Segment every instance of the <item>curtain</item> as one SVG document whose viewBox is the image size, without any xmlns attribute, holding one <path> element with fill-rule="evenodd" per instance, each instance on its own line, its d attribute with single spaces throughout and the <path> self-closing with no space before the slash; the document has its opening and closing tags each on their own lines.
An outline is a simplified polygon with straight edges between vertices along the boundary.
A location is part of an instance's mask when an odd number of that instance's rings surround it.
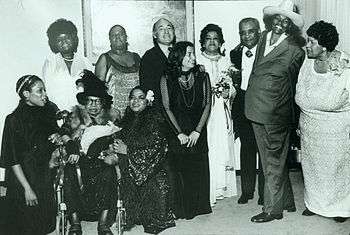
<svg viewBox="0 0 350 235">
<path fill-rule="evenodd" d="M 295 4 L 299 6 L 301 11 L 299 12 L 304 16 L 305 22 L 304 32 L 308 27 L 316 21 L 323 20 L 330 23 L 333 23 L 336 27 L 338 31 L 340 40 L 338 45 L 338 49 L 350 53 L 350 18 L 348 13 L 350 10 L 350 1 L 346 0 L 295 0 Z"/>
</svg>

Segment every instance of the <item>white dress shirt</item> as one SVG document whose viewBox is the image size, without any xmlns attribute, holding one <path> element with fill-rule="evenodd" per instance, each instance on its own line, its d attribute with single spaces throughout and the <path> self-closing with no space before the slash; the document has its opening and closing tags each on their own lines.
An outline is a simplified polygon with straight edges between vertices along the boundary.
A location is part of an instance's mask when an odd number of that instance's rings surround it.
<svg viewBox="0 0 350 235">
<path fill-rule="evenodd" d="M 286 38 L 287 38 L 287 35 L 286 34 L 282 34 L 279 38 L 274 44 L 270 45 L 271 35 L 272 37 L 272 33 L 270 30 L 267 34 L 266 39 L 266 43 L 265 47 L 264 56 L 265 56 L 269 53 L 276 47 Z"/>
<path fill-rule="evenodd" d="M 244 46 L 242 52 L 242 79 L 241 86 L 240 88 L 245 91 L 247 89 L 248 85 L 249 78 L 251 73 L 255 57 L 256 53 L 256 46 L 249 50 L 252 52 L 253 56 L 249 57 L 246 54 L 246 53 L 249 49 L 248 48 Z"/>
</svg>

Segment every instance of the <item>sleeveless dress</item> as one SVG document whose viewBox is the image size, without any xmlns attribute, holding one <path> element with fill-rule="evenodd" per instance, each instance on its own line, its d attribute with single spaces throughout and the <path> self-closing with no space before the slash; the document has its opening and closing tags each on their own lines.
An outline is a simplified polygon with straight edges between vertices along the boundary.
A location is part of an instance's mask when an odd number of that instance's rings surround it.
<svg viewBox="0 0 350 235">
<path fill-rule="evenodd" d="M 314 67 L 314 60 L 306 59 L 300 71 L 299 78 L 296 88 L 296 102 L 301 108 L 300 120 L 299 122 L 301 134 L 301 162 L 303 170 L 305 187 L 304 198 L 306 207 L 311 211 L 317 214 L 328 217 L 350 217 L 350 102 L 349 98 L 350 84 L 350 69 L 346 68 L 342 71 L 329 71 L 323 74 L 315 72 Z"/>
<path fill-rule="evenodd" d="M 128 105 L 128 99 L 129 93 L 135 86 L 139 85 L 139 72 L 140 60 L 139 56 L 134 52 L 133 55 L 135 63 L 130 67 L 128 67 L 121 65 L 114 60 L 112 58 L 108 53 L 104 53 L 107 60 L 107 65 L 106 84 L 108 88 L 108 92 L 113 98 L 113 105 L 112 103 L 113 108 L 119 111 L 122 116 L 124 116 L 125 110 Z"/>
</svg>

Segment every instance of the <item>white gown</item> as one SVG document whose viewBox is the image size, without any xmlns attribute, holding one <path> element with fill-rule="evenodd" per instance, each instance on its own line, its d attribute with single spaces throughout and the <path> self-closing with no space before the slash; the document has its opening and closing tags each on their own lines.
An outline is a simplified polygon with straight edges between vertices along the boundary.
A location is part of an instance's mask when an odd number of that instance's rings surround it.
<svg viewBox="0 0 350 235">
<path fill-rule="evenodd" d="M 209 151 L 208 155 L 209 159 L 210 181 L 210 201 L 212 206 L 215 204 L 216 200 L 237 195 L 236 179 L 235 170 L 237 166 L 234 154 L 234 137 L 232 129 L 232 120 L 230 116 L 231 108 L 230 99 L 224 99 L 221 97 L 217 97 L 213 95 L 211 111 L 210 115 L 208 119 L 207 128 L 208 143 Z M 198 64 L 205 65 L 205 70 L 209 75 L 212 88 L 221 78 L 222 71 L 227 71 L 227 70 L 231 64 L 228 57 L 221 57 L 217 60 L 210 60 L 210 56 L 202 54 L 197 58 Z M 234 95 L 233 86 L 230 92 L 230 96 Z"/>
<path fill-rule="evenodd" d="M 305 206 L 311 211 L 317 214 L 328 217 L 350 217 L 350 101 L 349 97 L 350 85 L 350 67 L 344 70 L 341 75 L 336 75 L 330 71 L 324 74 L 316 73 L 314 69 L 314 60 L 306 59 L 300 71 L 298 82 L 296 88 L 296 101 L 301 109 L 300 120 L 299 122 L 301 134 L 301 162 L 303 170 L 305 188 L 304 195 Z"/>
<path fill-rule="evenodd" d="M 73 106 L 78 104 L 76 97 L 78 91 L 75 82 L 79 77 L 80 79 L 80 74 L 84 69 L 93 70 L 93 67 L 89 60 L 85 57 L 75 54 L 71 67 L 71 73 L 69 73 L 68 69 L 60 53 L 52 54 L 47 57 L 44 63 L 42 71 L 43 71 L 43 78 L 45 83 L 47 94 L 50 100 L 57 105 L 60 110 L 66 110 L 70 111 Z"/>
</svg>

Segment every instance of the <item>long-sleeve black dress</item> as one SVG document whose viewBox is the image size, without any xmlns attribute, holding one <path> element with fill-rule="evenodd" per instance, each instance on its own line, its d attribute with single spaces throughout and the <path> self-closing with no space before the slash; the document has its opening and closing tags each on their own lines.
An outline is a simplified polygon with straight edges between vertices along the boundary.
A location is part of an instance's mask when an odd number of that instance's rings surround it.
<svg viewBox="0 0 350 235">
<path fill-rule="evenodd" d="M 174 180 L 175 202 L 174 211 L 177 218 L 182 218 L 191 219 L 197 215 L 211 213 L 211 209 L 209 199 L 209 177 L 208 154 L 206 122 L 210 112 L 211 102 L 211 93 L 210 81 L 207 73 L 196 71 L 194 74 L 194 84 L 188 88 L 183 88 L 178 79 L 167 76 L 162 77 L 161 86 L 162 101 L 171 131 L 168 136 L 170 158 L 171 166 L 175 174 Z M 186 147 L 186 145 L 181 145 L 177 135 L 181 133 L 188 135 L 194 130 L 201 134 L 196 144 L 192 147 Z"/>
<path fill-rule="evenodd" d="M 121 189 L 127 217 L 127 223 L 129 227 L 136 224 L 142 224 L 146 233 L 156 234 L 170 227 L 176 226 L 171 208 L 172 202 L 167 163 L 166 159 L 167 143 L 162 130 L 162 124 L 164 124 L 164 118 L 153 108 L 148 107 L 139 114 L 126 115 L 126 118 L 130 117 L 128 121 L 123 125 L 126 127 L 115 136 L 122 139 L 128 147 L 127 155 L 120 157 L 120 163 L 122 178 L 121 183 Z"/>
<path fill-rule="evenodd" d="M 54 198 L 54 192 L 49 165 L 50 156 L 54 148 L 48 141 L 49 136 L 57 131 L 57 127 L 54 110 L 48 104 L 43 107 L 30 106 L 21 101 L 15 111 L 6 117 L 3 134 L 1 154 L 1 163 L 6 169 L 7 192 L 6 199 L 9 210 L 0 212 L 7 214 L 7 231 L 6 235 L 16 234 L 27 235 L 42 235 L 54 231 L 55 227 L 56 206 Z M 25 176 L 30 186 L 37 196 L 38 202 L 38 206 L 26 206 L 24 190 L 14 173 L 11 167 L 18 164 L 21 166 Z"/>
</svg>

